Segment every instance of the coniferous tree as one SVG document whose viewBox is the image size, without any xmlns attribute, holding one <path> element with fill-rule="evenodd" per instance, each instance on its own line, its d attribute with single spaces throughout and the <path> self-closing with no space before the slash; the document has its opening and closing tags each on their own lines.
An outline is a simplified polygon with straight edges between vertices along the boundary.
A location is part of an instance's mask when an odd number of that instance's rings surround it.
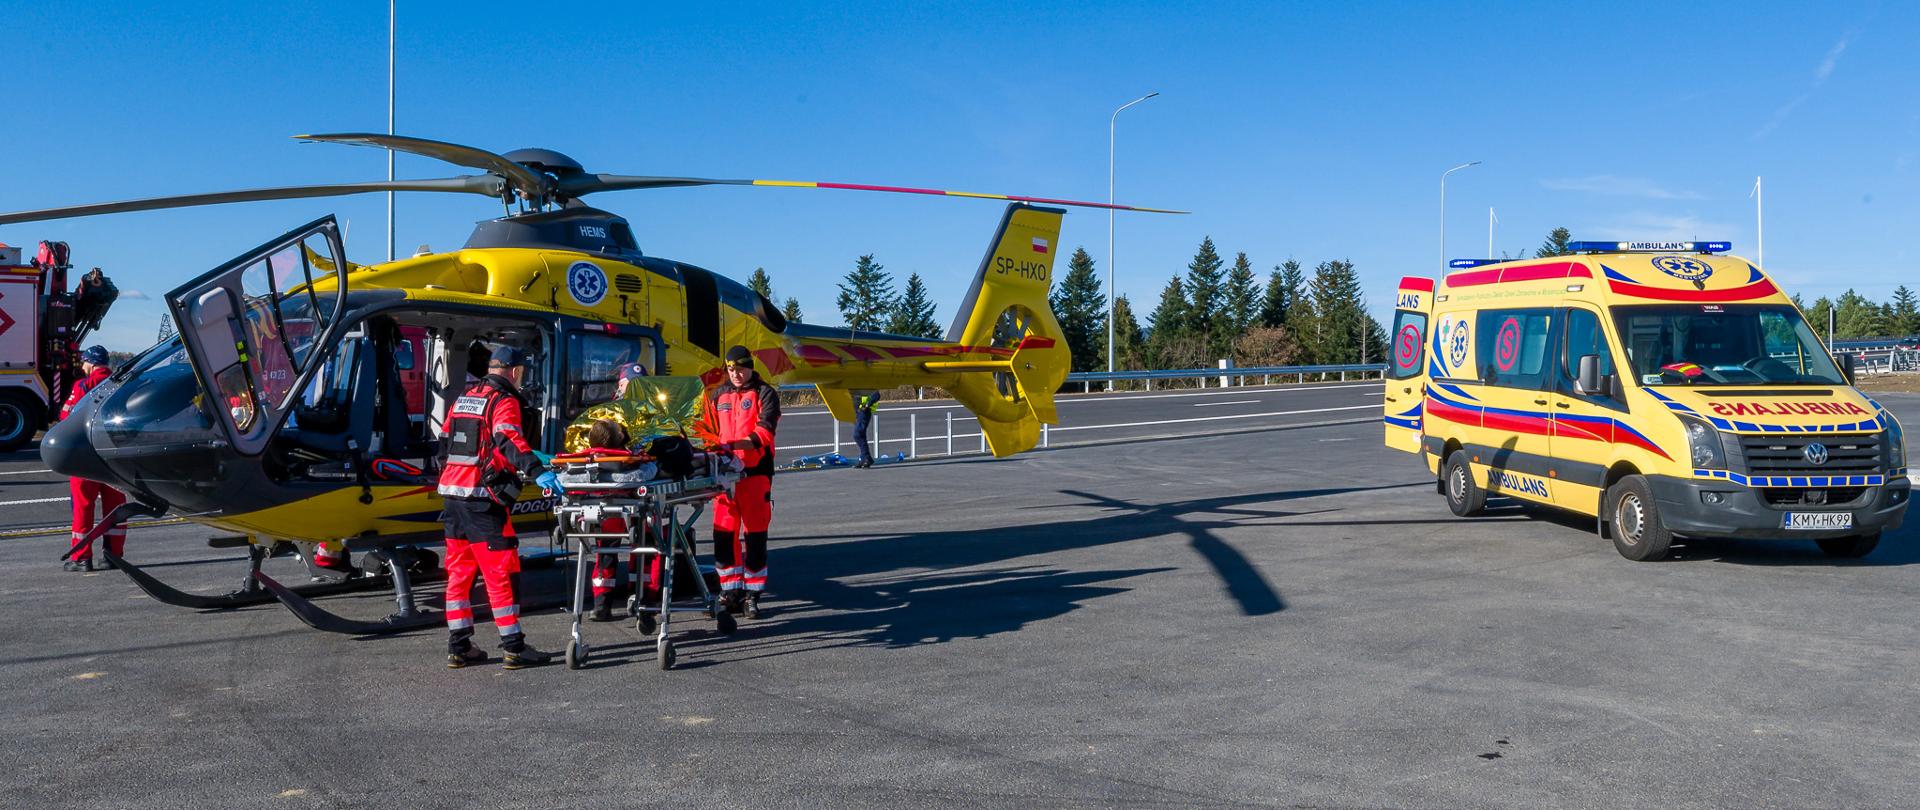
<svg viewBox="0 0 1920 810">
<path fill-rule="evenodd" d="M 1174 349 L 1176 345 L 1186 343 L 1193 333 L 1191 327 L 1192 307 L 1187 298 L 1185 287 L 1179 275 L 1175 274 L 1169 280 L 1154 311 L 1148 317 L 1147 362 L 1159 368 L 1167 368 L 1161 364 L 1177 353 Z"/>
<path fill-rule="evenodd" d="M 1319 263 L 1308 291 L 1315 317 L 1310 335 L 1300 336 L 1312 353 L 1312 363 L 1341 364 L 1361 362 L 1362 356 L 1373 352 L 1376 336 L 1384 343 L 1384 335 L 1374 334 L 1379 328 L 1366 311 L 1360 284 L 1352 264 L 1341 259 Z"/>
<path fill-rule="evenodd" d="M 839 292 L 836 302 L 848 327 L 858 330 L 880 330 L 886 325 L 893 311 L 896 297 L 890 276 L 870 253 L 858 258 L 856 266 L 838 286 Z"/>
<path fill-rule="evenodd" d="M 748 287 L 754 292 L 771 301 L 777 300 L 772 287 L 770 277 L 763 268 L 756 268 L 749 278 Z"/>
<path fill-rule="evenodd" d="M 1259 315 L 1260 291 L 1246 253 L 1240 252 L 1227 276 L 1224 297 L 1223 318 L 1219 319 L 1225 326 L 1212 347 L 1223 357 L 1230 356 L 1235 341 L 1251 327 L 1255 325 Z"/>
<path fill-rule="evenodd" d="M 1077 372 L 1106 370 L 1106 303 L 1093 259 L 1083 248 L 1077 248 L 1070 258 L 1068 272 L 1050 296 L 1051 307 L 1058 320 L 1073 359 L 1072 370 Z M 1120 361 L 1116 352 L 1115 362 Z"/>
<path fill-rule="evenodd" d="M 788 297 L 783 307 L 782 313 L 786 321 L 790 323 L 803 323 L 803 314 L 797 298 L 792 297 Z"/>
<path fill-rule="evenodd" d="M 1834 303 L 1826 297 L 1820 297 L 1810 306 L 1802 306 L 1803 311 L 1813 331 L 1823 344 L 1831 342 L 1828 326 L 1830 317 L 1834 310 Z"/>
<path fill-rule="evenodd" d="M 1263 298 L 1259 317 L 1260 325 L 1267 327 L 1276 327 L 1288 325 L 1290 312 L 1302 299 L 1305 283 L 1300 261 L 1290 259 L 1276 266 L 1270 275 Z"/>
<path fill-rule="evenodd" d="M 1205 237 L 1189 264 L 1185 287 L 1185 298 L 1189 302 L 1184 325 L 1187 332 L 1200 340 L 1202 346 L 1210 350 L 1215 341 L 1215 335 L 1220 332 L 1220 318 L 1224 308 L 1223 268 L 1224 264 L 1210 238 Z"/>
<path fill-rule="evenodd" d="M 1570 231 L 1564 227 L 1557 227 L 1552 230 L 1547 238 L 1535 252 L 1535 258 L 1569 255 L 1573 252 L 1570 246 L 1571 236 Z"/>
<path fill-rule="evenodd" d="M 896 334 L 932 338 L 940 337 L 940 329 L 935 320 L 936 305 L 929 300 L 924 284 L 917 273 L 911 273 L 904 292 L 897 300 L 887 326 L 887 331 Z"/>
<path fill-rule="evenodd" d="M 1141 370 L 1145 368 L 1145 347 L 1146 339 L 1142 329 L 1131 310 L 1131 305 L 1125 295 L 1115 297 L 1114 301 L 1115 361 L 1118 370 Z"/>
<path fill-rule="evenodd" d="M 1836 302 L 1835 327 L 1837 337 L 1842 340 L 1883 336 L 1888 331 L 1881 308 L 1852 289 L 1848 289 Z"/>
<path fill-rule="evenodd" d="M 1920 334 L 1920 301 L 1917 301 L 1915 293 L 1903 284 L 1894 291 L 1889 322 L 1889 330 L 1894 337 L 1906 337 Z"/>
</svg>

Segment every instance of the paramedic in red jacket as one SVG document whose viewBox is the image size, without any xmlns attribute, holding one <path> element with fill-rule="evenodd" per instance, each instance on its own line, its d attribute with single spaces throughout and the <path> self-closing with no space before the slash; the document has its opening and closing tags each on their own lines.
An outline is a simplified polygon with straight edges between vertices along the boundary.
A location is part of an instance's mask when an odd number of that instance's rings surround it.
<svg viewBox="0 0 1920 810">
<path fill-rule="evenodd" d="M 706 402 L 706 422 L 719 442 L 710 452 L 729 452 L 739 460 L 745 472 L 731 492 L 716 497 L 713 527 L 716 566 L 724 600 L 729 609 L 754 620 L 761 617 L 759 601 L 767 579 L 767 540 L 772 510 L 771 477 L 774 471 L 775 433 L 780 414 L 777 391 L 756 374 L 751 353 L 743 346 L 735 345 L 728 352 L 725 363 L 726 380 L 716 388 Z"/>
<path fill-rule="evenodd" d="M 105 484 L 76 477 L 69 481 L 72 512 L 72 542 L 74 550 L 64 569 L 70 571 L 93 571 L 93 547 L 91 542 L 81 549 L 81 542 L 96 524 L 95 510 L 97 504 L 101 519 L 127 500 L 122 493 Z M 108 379 L 110 374 L 108 354 L 104 347 L 97 345 L 82 350 L 80 354 L 82 376 L 74 382 L 59 417 L 64 420 L 89 391 Z M 115 526 L 104 534 L 105 550 L 113 557 L 124 556 L 125 526 Z"/>
<path fill-rule="evenodd" d="M 492 352 L 487 376 L 470 386 L 452 405 L 442 426 L 441 443 L 444 463 L 438 485 L 446 533 L 445 568 L 448 576 L 445 594 L 445 611 L 449 630 L 448 667 L 457 668 L 487 661 L 487 654 L 471 645 L 474 623 L 470 593 L 476 572 L 483 578 L 494 623 L 500 634 L 506 670 L 547 663 L 551 656 L 527 644 L 519 620 L 513 577 L 519 570 L 518 541 L 509 517 L 521 489 L 520 478 L 545 468 L 523 434 L 521 380 L 528 364 L 524 352 L 506 345 Z M 554 492 L 563 489 L 553 472 L 540 473 L 538 484 Z"/>
</svg>

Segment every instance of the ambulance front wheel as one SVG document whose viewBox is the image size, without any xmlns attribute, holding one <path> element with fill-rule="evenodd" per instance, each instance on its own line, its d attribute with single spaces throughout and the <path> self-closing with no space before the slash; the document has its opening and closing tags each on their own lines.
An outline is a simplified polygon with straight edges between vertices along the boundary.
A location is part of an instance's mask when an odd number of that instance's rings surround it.
<svg viewBox="0 0 1920 810">
<path fill-rule="evenodd" d="M 1474 481 L 1464 450 L 1456 450 L 1448 459 L 1444 472 L 1445 493 L 1449 507 L 1454 514 L 1461 517 L 1472 517 L 1484 512 L 1486 493 Z"/>
<path fill-rule="evenodd" d="M 1817 544 L 1824 553 L 1831 557 L 1847 559 L 1855 559 L 1867 556 L 1876 548 L 1882 536 L 1879 532 L 1867 535 L 1818 540 Z"/>
<path fill-rule="evenodd" d="M 1653 561 L 1663 559 L 1668 555 L 1673 535 L 1664 525 L 1647 479 L 1639 475 L 1630 475 L 1623 478 L 1607 490 L 1608 517 L 1611 523 L 1612 540 L 1617 551 L 1625 558 L 1636 561 Z"/>
</svg>

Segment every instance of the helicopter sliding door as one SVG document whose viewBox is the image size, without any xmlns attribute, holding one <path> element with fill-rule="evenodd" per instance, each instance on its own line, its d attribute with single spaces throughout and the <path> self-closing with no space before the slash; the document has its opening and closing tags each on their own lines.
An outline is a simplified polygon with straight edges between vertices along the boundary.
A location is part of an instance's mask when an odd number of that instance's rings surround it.
<svg viewBox="0 0 1920 810">
<path fill-rule="evenodd" d="M 245 455 L 258 455 L 324 358 L 315 354 L 336 343 L 345 305 L 345 276 L 336 272 L 343 264 L 344 252 L 337 224 L 329 215 L 248 252 L 167 294 L 167 302 L 204 392 L 208 394 L 234 449 Z M 336 290 L 325 295 L 314 292 L 314 282 L 336 275 Z"/>
</svg>

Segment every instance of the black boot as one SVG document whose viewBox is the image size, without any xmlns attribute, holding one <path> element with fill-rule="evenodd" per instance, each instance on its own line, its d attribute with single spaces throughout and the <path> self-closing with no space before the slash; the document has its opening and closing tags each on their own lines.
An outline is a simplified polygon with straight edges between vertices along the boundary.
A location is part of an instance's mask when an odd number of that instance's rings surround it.
<svg viewBox="0 0 1920 810">
<path fill-rule="evenodd" d="M 454 669 L 463 668 L 467 666 L 487 663 L 489 656 L 485 651 L 469 646 L 463 650 L 457 652 L 449 650 L 447 668 Z"/>
<path fill-rule="evenodd" d="M 753 620 L 758 620 L 762 618 L 762 614 L 760 606 L 760 601 L 761 593 L 757 591 L 750 591 L 746 593 L 744 613 L 745 618 Z"/>
<path fill-rule="evenodd" d="M 600 600 L 593 607 L 589 617 L 590 621 L 599 623 L 612 622 L 616 620 L 610 604 L 604 600 Z"/>
<path fill-rule="evenodd" d="M 503 669 L 514 670 L 550 663 L 552 657 L 550 653 L 540 651 L 526 643 L 521 632 L 502 637 L 503 657 Z"/>
</svg>

